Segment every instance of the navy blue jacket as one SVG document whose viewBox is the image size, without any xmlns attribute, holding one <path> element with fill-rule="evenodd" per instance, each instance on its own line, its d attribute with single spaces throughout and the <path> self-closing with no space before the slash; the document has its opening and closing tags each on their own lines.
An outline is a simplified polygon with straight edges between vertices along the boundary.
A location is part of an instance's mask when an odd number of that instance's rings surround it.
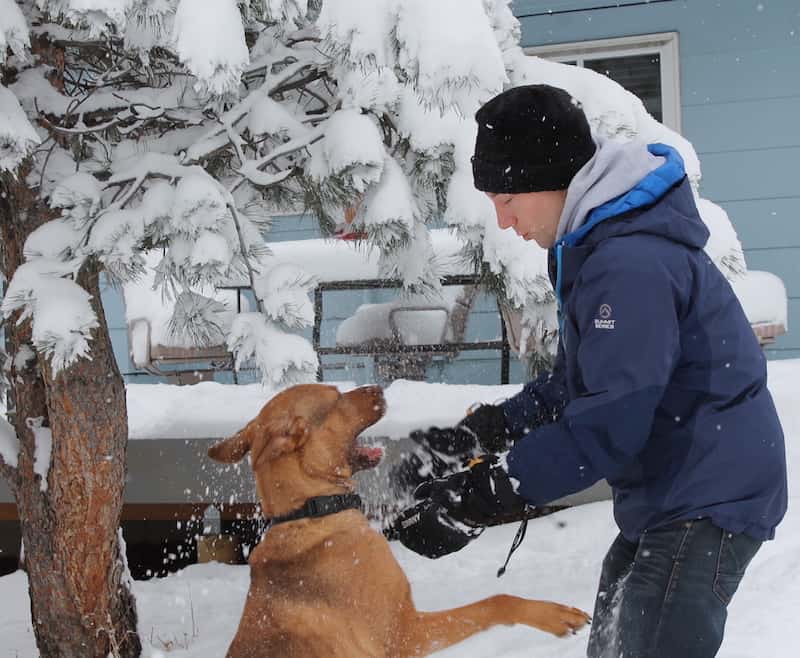
<svg viewBox="0 0 800 658">
<path fill-rule="evenodd" d="M 761 539 L 771 538 L 788 505 L 784 436 L 766 382 L 766 360 L 732 288 L 703 249 L 709 234 L 700 218 L 679 155 L 667 145 L 650 145 L 649 150 L 667 161 L 626 194 L 592 210 L 582 228 L 564 237 L 551 252 L 551 277 L 559 300 L 561 335 L 554 372 L 531 383 L 503 405 L 510 430 L 523 436 L 508 454 L 509 473 L 520 482 L 519 493 L 533 504 L 542 504 L 583 489 L 605 477 L 613 489 L 615 519 L 624 536 L 634 542 L 643 531 L 678 520 L 706 517 L 723 529 Z"/>
</svg>

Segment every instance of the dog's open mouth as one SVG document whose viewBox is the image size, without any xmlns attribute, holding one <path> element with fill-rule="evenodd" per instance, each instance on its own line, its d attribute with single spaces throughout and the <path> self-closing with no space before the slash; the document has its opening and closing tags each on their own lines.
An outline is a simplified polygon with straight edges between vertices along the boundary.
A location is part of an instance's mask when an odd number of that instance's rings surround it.
<svg viewBox="0 0 800 658">
<path fill-rule="evenodd" d="M 348 459 L 353 473 L 375 467 L 380 461 L 383 455 L 383 451 L 381 447 L 375 446 L 360 445 L 356 439 L 351 447 L 348 455 Z"/>
</svg>

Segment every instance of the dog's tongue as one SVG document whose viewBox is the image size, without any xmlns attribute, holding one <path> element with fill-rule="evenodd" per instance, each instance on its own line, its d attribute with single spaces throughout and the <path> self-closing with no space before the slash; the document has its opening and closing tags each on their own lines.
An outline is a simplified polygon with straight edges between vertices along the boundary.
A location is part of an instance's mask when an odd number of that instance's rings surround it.
<svg viewBox="0 0 800 658">
<path fill-rule="evenodd" d="M 370 468 L 374 468 L 380 461 L 383 455 L 383 448 L 377 447 L 355 446 L 351 454 L 351 463 L 354 471 L 363 470 Z"/>
</svg>

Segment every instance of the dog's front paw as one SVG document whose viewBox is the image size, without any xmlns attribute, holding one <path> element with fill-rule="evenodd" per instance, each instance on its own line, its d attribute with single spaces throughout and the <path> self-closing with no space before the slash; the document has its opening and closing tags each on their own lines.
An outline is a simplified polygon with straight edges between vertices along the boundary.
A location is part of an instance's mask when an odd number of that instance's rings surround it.
<svg viewBox="0 0 800 658">
<path fill-rule="evenodd" d="M 569 634 L 573 634 L 591 621 L 591 617 L 580 609 L 551 602 L 539 601 L 535 611 L 536 621 L 532 625 L 536 627 L 559 637 L 563 637 Z"/>
</svg>

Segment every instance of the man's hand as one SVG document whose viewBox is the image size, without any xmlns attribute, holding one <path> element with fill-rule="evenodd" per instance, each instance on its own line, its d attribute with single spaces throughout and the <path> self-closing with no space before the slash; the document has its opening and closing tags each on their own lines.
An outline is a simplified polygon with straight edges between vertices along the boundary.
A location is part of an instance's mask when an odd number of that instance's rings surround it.
<svg viewBox="0 0 800 658">
<path fill-rule="evenodd" d="M 430 500 L 442 507 L 452 519 L 475 528 L 484 527 L 518 515 L 525 511 L 527 505 L 522 497 L 517 494 L 506 471 L 495 455 L 481 455 L 468 469 L 449 476 L 425 482 L 415 489 L 414 497 L 421 500 Z"/>
<path fill-rule="evenodd" d="M 512 436 L 505 419 L 505 414 L 502 407 L 497 405 L 482 404 L 464 418 L 459 425 L 473 433 L 483 453 L 501 453 L 510 449 L 517 437 Z"/>
<path fill-rule="evenodd" d="M 418 430 L 411 432 L 410 437 L 419 447 L 411 452 L 389 473 L 390 480 L 397 490 L 398 495 L 411 491 L 418 485 L 432 478 L 440 477 L 462 468 L 473 458 L 483 453 L 502 452 L 511 448 L 514 437 L 510 436 L 503 411 L 500 406 L 483 404 L 479 406 L 453 427 L 444 428 L 432 427 L 426 430 Z"/>
<path fill-rule="evenodd" d="M 482 530 L 467 526 L 452 519 L 443 507 L 429 498 L 402 511 L 385 531 L 388 540 L 397 539 L 407 548 L 423 556 L 434 559 L 460 550 L 476 537 L 481 534 Z"/>
</svg>

